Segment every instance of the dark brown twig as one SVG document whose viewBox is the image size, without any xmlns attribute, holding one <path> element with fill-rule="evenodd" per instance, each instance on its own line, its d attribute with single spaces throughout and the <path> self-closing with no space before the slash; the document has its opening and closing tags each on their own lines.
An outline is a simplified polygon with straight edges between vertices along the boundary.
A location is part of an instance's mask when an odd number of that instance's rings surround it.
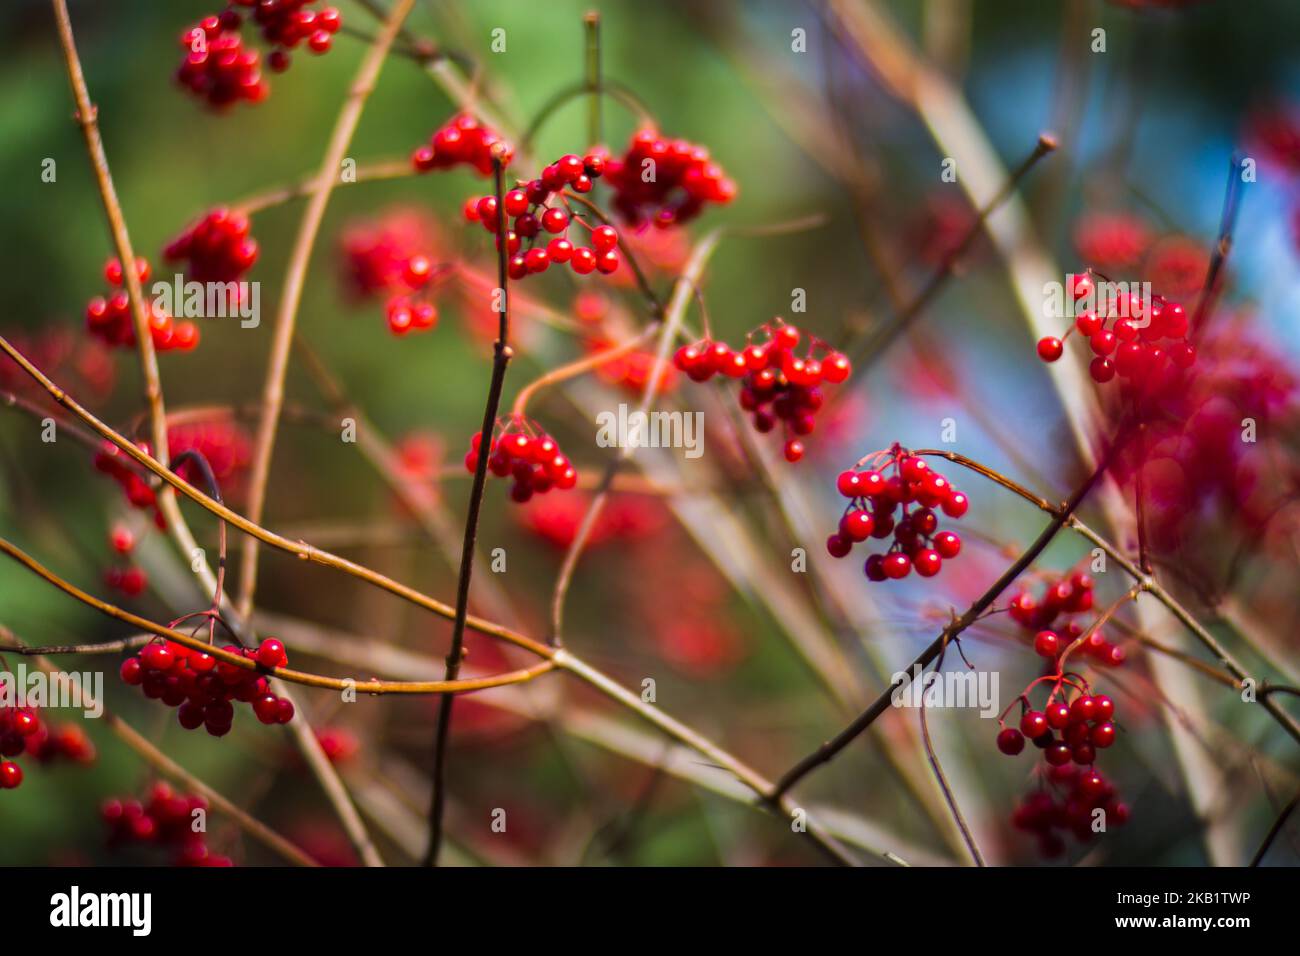
<svg viewBox="0 0 1300 956">
<path fill-rule="evenodd" d="M 463 655 L 470 586 L 480 509 L 483 497 L 494 428 L 500 405 L 506 372 L 512 353 L 509 343 L 510 330 L 505 206 L 503 198 L 504 190 L 503 151 L 499 146 L 493 157 L 494 182 L 497 207 L 497 230 L 499 315 L 498 335 L 494 347 L 493 367 L 484 411 L 479 448 L 467 515 L 459 573 L 456 608 L 451 645 L 446 661 L 446 680 L 457 680 Z M 433 752 L 432 794 L 429 815 L 429 841 L 423 861 L 424 866 L 436 865 L 442 837 L 442 824 L 445 808 L 445 768 L 447 744 L 453 708 L 453 700 L 449 695 L 441 702 Z"/>
</svg>

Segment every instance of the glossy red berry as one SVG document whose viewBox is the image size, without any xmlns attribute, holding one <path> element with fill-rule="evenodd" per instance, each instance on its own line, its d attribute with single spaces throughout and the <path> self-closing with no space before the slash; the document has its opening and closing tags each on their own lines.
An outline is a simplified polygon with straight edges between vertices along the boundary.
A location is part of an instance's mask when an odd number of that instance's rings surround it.
<svg viewBox="0 0 1300 956">
<path fill-rule="evenodd" d="M 896 580 L 904 578 L 910 573 L 912 563 L 906 554 L 895 552 L 884 556 L 882 563 L 882 568 L 887 578 Z"/>
<path fill-rule="evenodd" d="M 1037 353 L 1042 360 L 1049 363 L 1057 361 L 1063 353 L 1063 344 L 1060 339 L 1052 336 L 1048 336 L 1040 339 L 1037 344 Z"/>
<path fill-rule="evenodd" d="M 257 659 L 259 663 L 268 668 L 283 667 L 287 662 L 287 655 L 283 643 L 271 637 L 262 641 L 257 652 Z"/>
<path fill-rule="evenodd" d="M 1013 728 L 1004 728 L 997 735 L 996 742 L 998 749 L 1004 754 L 1011 756 L 1017 755 L 1023 751 L 1025 744 L 1025 739 L 1021 732 Z"/>
<path fill-rule="evenodd" d="M 1037 634 L 1034 641 L 1034 647 L 1035 653 L 1044 658 L 1053 659 L 1058 655 L 1061 649 L 1059 636 L 1051 631 L 1044 630 Z"/>
<path fill-rule="evenodd" d="M 1113 723 L 1106 721 L 1092 727 L 1090 733 L 1090 741 L 1093 746 L 1099 749 L 1104 749 L 1109 747 L 1115 742 L 1116 730 Z"/>
<path fill-rule="evenodd" d="M 1049 732 L 1050 728 L 1045 714 L 1035 710 L 1028 710 L 1021 716 L 1020 729 L 1023 735 L 1031 739 L 1036 739 Z"/>
<path fill-rule="evenodd" d="M 1048 706 L 1045 710 L 1045 714 L 1049 725 L 1052 729 L 1057 730 L 1064 728 L 1070 723 L 1071 717 L 1071 712 L 1070 707 L 1062 702 L 1058 701 Z"/>
</svg>

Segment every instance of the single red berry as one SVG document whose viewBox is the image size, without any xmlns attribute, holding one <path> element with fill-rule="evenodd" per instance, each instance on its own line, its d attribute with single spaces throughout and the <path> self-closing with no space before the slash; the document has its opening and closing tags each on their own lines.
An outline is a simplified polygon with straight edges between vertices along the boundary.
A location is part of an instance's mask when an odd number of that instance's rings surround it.
<svg viewBox="0 0 1300 956">
<path fill-rule="evenodd" d="M 142 683 L 143 679 L 143 672 L 140 660 L 135 655 L 123 661 L 119 673 L 123 682 L 129 685 L 138 685 Z"/>
<path fill-rule="evenodd" d="M 900 552 L 894 552 L 885 556 L 882 561 L 882 568 L 887 578 L 898 580 L 906 577 L 911 572 L 911 561 L 907 555 Z"/>
<path fill-rule="evenodd" d="M 140 659 L 144 668 L 148 670 L 163 672 L 170 670 L 175 664 L 175 655 L 165 644 L 157 643 L 152 643 L 145 646 L 140 653 Z"/>
<path fill-rule="evenodd" d="M 1005 728 L 998 733 L 996 740 L 998 749 L 1005 755 L 1014 756 L 1022 752 L 1025 745 L 1025 739 L 1021 732 L 1013 728 Z"/>
<path fill-rule="evenodd" d="M 804 456 L 804 444 L 795 438 L 785 443 L 784 450 L 784 456 L 788 462 L 793 463 L 798 462 Z"/>
<path fill-rule="evenodd" d="M 612 226 L 602 225 L 592 230 L 592 246 L 598 252 L 607 252 L 616 248 L 618 244 L 618 233 Z"/>
<path fill-rule="evenodd" d="M 1056 742 L 1047 747 L 1044 751 L 1044 758 L 1049 765 L 1060 767 L 1070 762 L 1073 756 L 1072 750 L 1069 745 L 1063 742 Z"/>
<path fill-rule="evenodd" d="M 926 548 L 916 552 L 912 558 L 913 564 L 918 574 L 923 577 L 933 577 L 941 570 L 942 558 L 937 550 Z"/>
<path fill-rule="evenodd" d="M 866 510 L 856 509 L 846 513 L 840 520 L 840 535 L 852 542 L 861 542 L 867 540 L 872 534 L 875 524 L 872 514 Z"/>
<path fill-rule="evenodd" d="M 956 557 L 959 553 L 961 548 L 961 539 L 956 533 L 949 531 L 941 531 L 934 535 L 933 542 L 935 549 L 942 558 L 949 559 Z"/>
<path fill-rule="evenodd" d="M 1046 336 L 1039 340 L 1037 344 L 1037 353 L 1042 360 L 1049 363 L 1057 361 L 1063 353 L 1063 344 L 1061 340 L 1053 336 Z"/>
<path fill-rule="evenodd" d="M 1092 726 L 1089 740 L 1093 746 L 1099 749 L 1104 749 L 1109 747 L 1114 743 L 1116 735 L 1116 729 L 1113 723 L 1106 721 Z"/>
<path fill-rule="evenodd" d="M 11 761 L 4 761 L 0 763 L 0 788 L 9 789 L 17 788 L 22 782 L 23 778 L 23 771 L 19 765 Z"/>
<path fill-rule="evenodd" d="M 845 538 L 838 534 L 831 534 L 827 540 L 827 547 L 828 553 L 837 558 L 842 558 L 848 555 L 852 548 L 852 541 Z"/>
<path fill-rule="evenodd" d="M 256 654 L 258 662 L 264 666 L 270 668 L 280 667 L 287 664 L 287 656 L 283 643 L 273 638 L 267 638 L 261 642 Z"/>
<path fill-rule="evenodd" d="M 837 489 L 840 494 L 846 497 L 853 498 L 863 493 L 861 480 L 858 473 L 851 469 L 840 473 L 837 479 Z"/>
<path fill-rule="evenodd" d="M 1076 699 L 1070 707 L 1070 718 L 1072 722 L 1083 722 L 1095 720 L 1097 716 L 1097 708 L 1096 701 L 1091 696 L 1085 695 Z"/>
<path fill-rule="evenodd" d="M 1022 715 L 1020 723 L 1020 729 L 1023 735 L 1031 739 L 1039 738 L 1050 731 L 1046 716 L 1041 711 L 1029 710 Z"/>
<path fill-rule="evenodd" d="M 1071 715 L 1071 711 L 1069 706 L 1062 702 L 1057 702 L 1048 706 L 1045 712 L 1049 726 L 1053 729 L 1058 730 L 1065 727 L 1070 723 Z"/>
<path fill-rule="evenodd" d="M 1093 699 L 1096 707 L 1096 719 L 1100 721 L 1107 721 L 1111 720 L 1115 711 L 1114 701 L 1109 697 L 1105 695 L 1095 695 Z"/>
<path fill-rule="evenodd" d="M 1057 634 L 1051 631 L 1043 630 L 1036 635 L 1034 643 L 1035 653 L 1045 658 L 1054 659 L 1060 651 L 1060 640 Z"/>
</svg>

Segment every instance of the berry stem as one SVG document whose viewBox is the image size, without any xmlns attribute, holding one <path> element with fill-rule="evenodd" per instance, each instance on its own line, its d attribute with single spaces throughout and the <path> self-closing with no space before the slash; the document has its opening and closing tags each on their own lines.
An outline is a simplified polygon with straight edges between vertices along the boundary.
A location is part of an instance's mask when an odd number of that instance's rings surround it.
<svg viewBox="0 0 1300 956">
<path fill-rule="evenodd" d="M 603 130 L 602 101 L 603 93 L 600 24 L 600 14 L 595 11 L 590 11 L 583 16 L 586 49 L 585 66 L 586 87 L 589 92 L 588 103 L 588 145 L 593 146 L 603 142 Z"/>
<path fill-rule="evenodd" d="M 498 416 L 506 371 L 513 353 L 509 343 L 510 323 L 508 280 L 507 216 L 502 211 L 497 217 L 498 291 L 500 296 L 498 334 L 494 347 L 492 372 L 481 427 L 482 440 L 479 446 L 465 527 L 459 571 L 455 613 L 450 650 L 446 658 L 445 681 L 457 680 L 464 653 L 464 637 L 479 516 L 485 487 L 494 424 Z M 445 807 L 445 763 L 454 699 L 449 695 L 441 700 L 433 751 L 432 793 L 429 814 L 429 841 L 423 860 L 423 866 L 436 866 L 442 838 L 442 826 Z M 495 196 L 498 209 L 504 210 L 503 147 L 499 144 L 494 148 L 493 161 Z"/>
</svg>

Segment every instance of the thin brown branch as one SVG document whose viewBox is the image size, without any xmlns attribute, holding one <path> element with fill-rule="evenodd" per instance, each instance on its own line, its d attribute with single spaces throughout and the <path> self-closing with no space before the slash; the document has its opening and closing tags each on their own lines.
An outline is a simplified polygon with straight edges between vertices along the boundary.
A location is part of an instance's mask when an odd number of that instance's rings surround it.
<svg viewBox="0 0 1300 956">
<path fill-rule="evenodd" d="M 659 320 L 652 324 L 660 336 L 655 358 L 638 411 L 640 415 L 646 414 L 655 401 L 670 348 L 681 324 L 695 288 L 720 238 L 720 232 L 715 230 L 703 238 L 694 249 L 678 281 L 662 322 L 662 331 L 658 330 Z M 633 448 L 625 445 L 619 448 L 606 470 L 565 557 L 553 592 L 548 642 L 553 646 L 561 646 L 564 607 L 567 594 L 575 569 L 607 500 L 611 484 L 620 467 L 631 455 Z"/>
<path fill-rule="evenodd" d="M 496 240 L 498 264 L 498 288 L 494 291 L 495 305 L 499 313 L 498 334 L 494 345 L 492 370 L 484 411 L 474 478 L 471 489 L 460 561 L 455 614 L 451 644 L 446 660 L 445 679 L 453 682 L 458 676 L 464 652 L 464 640 L 480 510 L 486 484 L 488 460 L 507 369 L 513 353 L 510 344 L 510 323 L 505 206 L 504 201 L 504 148 L 497 145 L 492 156 L 497 214 Z M 454 701 L 449 697 L 441 701 L 434 745 L 431 804 L 429 814 L 429 841 L 423 861 L 424 866 L 436 866 L 442 835 L 442 823 L 445 810 L 445 766 L 447 745 Z"/>
<path fill-rule="evenodd" d="M 1110 461 L 1123 443 L 1122 436 L 1117 437 L 1108 455 L 1060 508 L 1052 512 L 1052 519 L 1026 551 L 958 618 L 943 631 L 891 684 L 884 692 L 841 732 L 804 758 L 783 775 L 778 782 L 774 795 L 781 796 L 813 770 L 831 761 L 890 707 L 893 694 L 910 684 L 912 674 L 921 672 L 938 657 L 948 643 L 972 625 L 1015 580 L 1046 548 L 1065 525 L 1086 496 L 1105 473 Z"/>
<path fill-rule="evenodd" d="M 301 221 L 290 257 L 278 310 L 262 397 L 263 411 L 254 442 L 249 479 L 247 509 L 252 522 L 260 522 L 265 505 L 271 462 L 278 426 L 297 315 L 311 255 L 341 165 L 389 49 L 415 0 L 397 0 L 386 22 L 364 58 L 334 128 L 320 168 L 315 187 Z M 259 549 L 257 539 L 247 542 L 241 554 L 240 590 L 236 605 L 240 618 L 249 618 L 256 592 Z"/>
<path fill-rule="evenodd" d="M 1252 678 L 1245 669 L 1193 615 L 1150 575 L 1145 573 L 1116 547 L 1071 514 L 1068 518 L 1068 525 L 1099 548 L 1156 599 L 1208 650 L 1241 685 Z M 958 453 L 925 448 L 916 454 L 942 457 L 982 475 L 1013 492 L 1050 514 L 1059 517 L 1063 510 L 1006 477 Z M 1257 701 L 1292 738 L 1300 742 L 1300 724 L 1266 695 L 1261 695 Z"/>
<path fill-rule="evenodd" d="M 161 625 L 97 598 L 63 579 L 6 539 L 0 537 L 0 551 L 63 592 L 103 614 L 155 635 L 196 650 L 200 650 L 217 659 L 247 670 L 255 670 L 291 683 L 339 691 L 354 691 L 361 694 L 440 694 L 452 695 L 525 682 L 554 669 L 554 661 L 546 659 L 529 668 L 489 677 L 470 680 L 418 681 L 391 681 L 340 679 L 280 667 L 268 669 L 249 659 L 179 630 Z M 72 646 L 67 652 L 80 654 L 79 646 Z M 58 648 L 50 648 L 46 653 L 55 653 Z"/>
</svg>

